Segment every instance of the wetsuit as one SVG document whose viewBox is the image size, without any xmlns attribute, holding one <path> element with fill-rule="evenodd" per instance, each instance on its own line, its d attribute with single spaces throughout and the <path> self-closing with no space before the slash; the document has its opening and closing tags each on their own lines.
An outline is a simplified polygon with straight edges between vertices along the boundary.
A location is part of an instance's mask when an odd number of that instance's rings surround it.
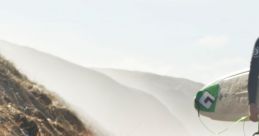
<svg viewBox="0 0 259 136">
<path fill-rule="evenodd" d="M 249 104 L 254 103 L 255 105 L 256 101 L 256 96 L 258 80 L 259 70 L 259 38 L 258 38 L 254 46 L 254 48 L 252 57 L 250 65 L 250 70 L 248 80 L 248 90 Z"/>
</svg>

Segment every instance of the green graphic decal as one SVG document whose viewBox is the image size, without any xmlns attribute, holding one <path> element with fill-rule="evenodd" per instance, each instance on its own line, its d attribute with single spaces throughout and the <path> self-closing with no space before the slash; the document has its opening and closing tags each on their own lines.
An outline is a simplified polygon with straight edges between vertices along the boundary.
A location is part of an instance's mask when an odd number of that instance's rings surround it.
<svg viewBox="0 0 259 136">
<path fill-rule="evenodd" d="M 200 111 L 211 112 L 215 112 L 216 102 L 217 104 L 217 99 L 219 92 L 220 88 L 218 84 L 214 84 L 214 85 L 209 86 L 202 90 L 197 93 L 195 100 L 195 108 Z"/>
</svg>

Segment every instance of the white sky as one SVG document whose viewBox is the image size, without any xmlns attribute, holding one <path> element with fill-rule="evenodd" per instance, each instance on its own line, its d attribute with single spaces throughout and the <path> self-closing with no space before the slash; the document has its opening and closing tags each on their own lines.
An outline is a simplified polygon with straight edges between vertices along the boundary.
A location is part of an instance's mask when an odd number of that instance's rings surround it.
<svg viewBox="0 0 259 136">
<path fill-rule="evenodd" d="M 87 67 L 106 67 L 145 71 L 152 72 L 160 74 L 186 78 L 205 83 L 209 82 L 229 73 L 248 68 L 253 45 L 256 39 L 259 35 L 258 0 L 251 0 L 247 1 L 241 0 L 46 0 L 42 1 L 28 0 L 1 0 L 0 5 L 0 39 L 41 50 L 61 57 Z"/>
</svg>

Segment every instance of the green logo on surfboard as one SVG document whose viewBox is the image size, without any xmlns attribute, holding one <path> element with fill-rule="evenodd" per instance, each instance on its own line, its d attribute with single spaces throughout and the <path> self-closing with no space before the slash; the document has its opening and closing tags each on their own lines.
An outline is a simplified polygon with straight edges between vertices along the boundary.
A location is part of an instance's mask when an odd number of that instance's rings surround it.
<svg viewBox="0 0 259 136">
<path fill-rule="evenodd" d="M 195 100 L 195 108 L 200 111 L 211 112 L 215 112 L 216 105 L 217 101 L 218 93 L 219 95 L 219 90 L 220 88 L 218 84 L 214 84 L 214 85 L 209 86 L 202 90 L 197 93 Z"/>
</svg>

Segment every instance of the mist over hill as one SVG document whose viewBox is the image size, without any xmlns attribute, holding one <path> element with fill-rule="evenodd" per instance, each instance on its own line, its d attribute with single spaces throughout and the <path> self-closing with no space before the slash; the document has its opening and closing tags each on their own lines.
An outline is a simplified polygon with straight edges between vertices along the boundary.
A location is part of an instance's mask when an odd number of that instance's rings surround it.
<svg viewBox="0 0 259 136">
<path fill-rule="evenodd" d="M 114 69 L 100 68 L 87 68 L 67 61 L 49 54 L 45 53 L 29 48 L 16 45 L 8 42 L 0 41 L 0 52 L 4 57 L 13 62 L 16 67 L 30 79 L 44 86 L 53 93 L 62 98 L 67 105 L 69 105 L 69 110 L 74 111 L 79 119 L 85 124 L 87 124 L 86 130 L 98 136 L 170 136 L 174 135 L 189 136 L 210 136 L 211 134 L 202 125 L 197 116 L 197 112 L 193 107 L 193 99 L 195 94 L 204 84 L 181 78 L 177 78 L 149 73 Z M 231 123 L 213 121 L 206 118 L 202 119 L 211 127 L 217 131 L 229 126 Z M 236 125 L 226 133 L 222 134 L 222 136 L 234 135 L 238 136 L 242 136 L 242 125 Z M 250 132 L 257 128 L 253 124 L 247 123 L 247 130 Z"/>
</svg>

